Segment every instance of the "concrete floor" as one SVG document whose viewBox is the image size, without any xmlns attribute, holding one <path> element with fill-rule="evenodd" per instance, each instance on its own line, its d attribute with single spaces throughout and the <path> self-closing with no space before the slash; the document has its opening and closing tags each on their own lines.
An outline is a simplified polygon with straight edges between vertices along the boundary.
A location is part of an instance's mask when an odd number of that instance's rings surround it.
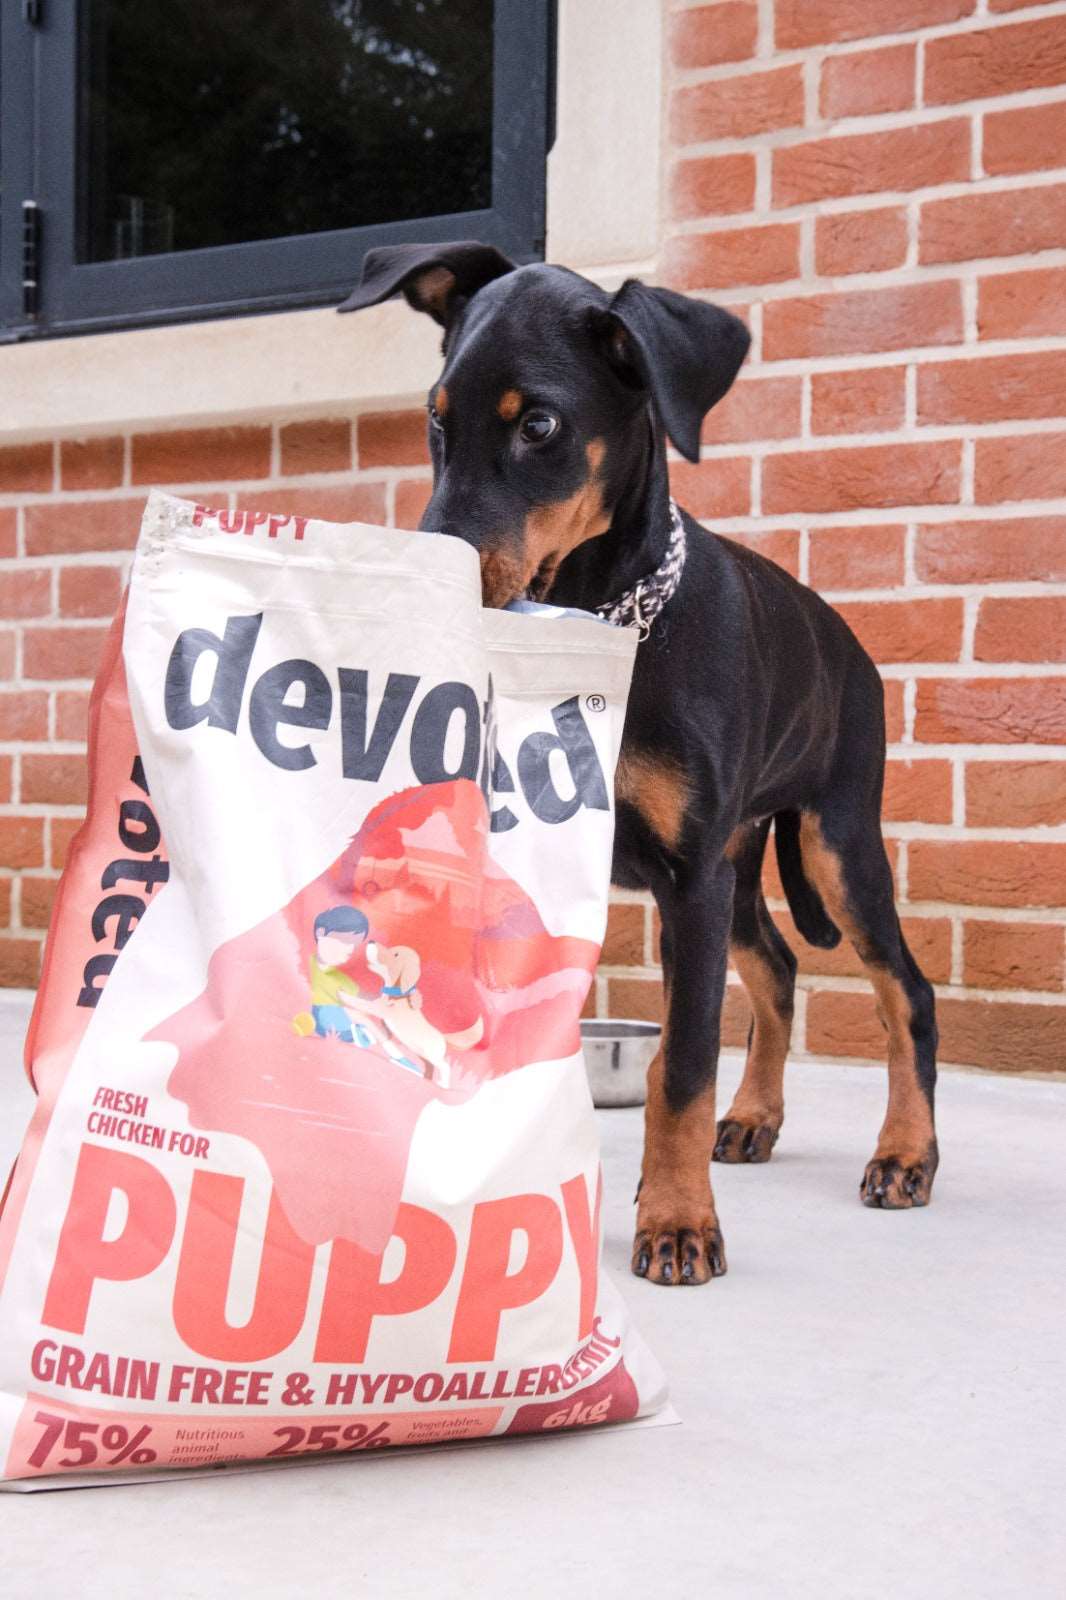
<svg viewBox="0 0 1066 1600">
<path fill-rule="evenodd" d="M 791 1073 L 788 1124 L 769 1167 L 716 1169 L 716 1185 L 731 1267 L 727 1278 L 699 1290 L 658 1290 L 627 1275 L 632 1206 L 640 1143 L 640 1112 L 604 1112 L 606 1259 L 669 1376 L 682 1425 L 476 1446 L 215 1479 L 0 1497 L 0 1594 L 7 1600 L 106 1600 L 137 1594 L 200 1600 L 247 1595 L 515 1600 L 742 1596 L 744 1600 L 840 1600 L 905 1593 L 937 1600 L 1036 1600 L 1064 1594 L 1066 1522 L 1062 1509 L 1066 1427 L 1063 1126 L 1066 1085 L 944 1074 L 940 1096 L 942 1167 L 932 1208 L 907 1214 L 864 1211 L 855 1193 L 883 1111 L 883 1073 L 868 1068 L 795 1066 Z M 16 1058 L 24 1010 L 0 1005 L 0 1166 L 12 1157 L 29 1105 Z M 726 1096 L 739 1071 L 734 1060 L 722 1072 Z"/>
</svg>

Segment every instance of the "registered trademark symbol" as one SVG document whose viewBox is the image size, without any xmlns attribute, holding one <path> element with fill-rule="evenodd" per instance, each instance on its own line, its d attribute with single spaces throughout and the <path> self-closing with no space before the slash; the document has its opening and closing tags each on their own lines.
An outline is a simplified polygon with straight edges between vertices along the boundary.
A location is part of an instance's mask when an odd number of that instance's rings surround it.
<svg viewBox="0 0 1066 1600">
<path fill-rule="evenodd" d="M 591 712 L 598 713 L 603 712 L 606 708 L 606 702 L 605 697 L 599 694 L 592 694 L 586 697 L 586 708 Z"/>
</svg>

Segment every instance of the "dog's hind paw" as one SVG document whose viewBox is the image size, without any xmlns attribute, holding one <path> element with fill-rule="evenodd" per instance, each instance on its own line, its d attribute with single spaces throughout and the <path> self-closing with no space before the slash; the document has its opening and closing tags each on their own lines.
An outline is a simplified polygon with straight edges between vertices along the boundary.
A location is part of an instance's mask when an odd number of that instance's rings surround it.
<svg viewBox="0 0 1066 1600">
<path fill-rule="evenodd" d="M 902 1158 L 892 1155 L 878 1155 L 867 1164 L 860 1186 L 860 1197 L 863 1204 L 871 1208 L 892 1209 L 905 1209 L 924 1206 L 930 1202 L 933 1182 L 938 1162 L 936 1143 L 921 1157 Z"/>
<path fill-rule="evenodd" d="M 753 1163 L 764 1163 L 770 1160 L 772 1150 L 778 1138 L 779 1128 L 767 1122 L 750 1122 L 727 1116 L 718 1122 L 716 1143 L 713 1152 L 713 1160 L 728 1164 Z"/>
</svg>

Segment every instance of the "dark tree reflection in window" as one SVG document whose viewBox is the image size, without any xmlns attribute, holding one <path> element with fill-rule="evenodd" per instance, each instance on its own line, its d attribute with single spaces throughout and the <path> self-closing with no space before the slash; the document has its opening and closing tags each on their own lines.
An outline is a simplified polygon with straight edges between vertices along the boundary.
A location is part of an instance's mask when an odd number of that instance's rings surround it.
<svg viewBox="0 0 1066 1600">
<path fill-rule="evenodd" d="M 85 6 L 81 49 L 88 53 L 79 142 L 82 153 L 80 259 L 90 261 L 216 246 L 482 209 L 491 206 L 493 0 L 93 0 Z"/>
</svg>

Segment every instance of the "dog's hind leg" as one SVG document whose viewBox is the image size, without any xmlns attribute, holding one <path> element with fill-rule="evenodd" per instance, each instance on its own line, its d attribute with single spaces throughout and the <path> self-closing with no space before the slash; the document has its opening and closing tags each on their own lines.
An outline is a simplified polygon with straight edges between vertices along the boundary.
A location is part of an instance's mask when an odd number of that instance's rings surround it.
<svg viewBox="0 0 1066 1600">
<path fill-rule="evenodd" d="M 736 872 L 729 954 L 750 999 L 752 1014 L 745 1071 L 730 1109 L 718 1124 L 714 1160 L 727 1163 L 768 1162 L 784 1118 L 783 1080 L 793 1018 L 796 958 L 769 916 L 761 888 L 761 870 L 770 823 L 769 819 L 738 830 L 728 851 Z"/>
<path fill-rule="evenodd" d="M 938 1160 L 934 1121 L 937 1034 L 933 991 L 904 942 L 895 906 L 891 871 L 884 847 L 875 803 L 848 804 L 847 797 L 836 790 L 819 815 L 805 811 L 800 829 L 803 864 L 815 882 L 832 918 L 851 940 L 875 989 L 879 1015 L 888 1035 L 889 1102 L 875 1154 L 865 1169 L 859 1195 L 867 1206 L 897 1209 L 928 1204 Z"/>
</svg>

